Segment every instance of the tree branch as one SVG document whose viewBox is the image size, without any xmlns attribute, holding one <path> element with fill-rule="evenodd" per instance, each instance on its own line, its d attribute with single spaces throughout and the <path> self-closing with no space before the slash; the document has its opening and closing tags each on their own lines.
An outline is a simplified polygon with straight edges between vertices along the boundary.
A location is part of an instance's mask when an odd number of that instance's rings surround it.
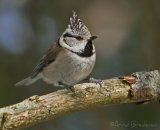
<svg viewBox="0 0 160 130">
<path fill-rule="evenodd" d="M 102 81 L 101 85 L 94 83 L 88 83 L 78 84 L 74 86 L 74 92 L 69 89 L 65 89 L 41 96 L 36 95 L 29 98 L 21 102 L 14 105 L 8 106 L 0 109 L 0 129 L 3 130 L 18 129 L 26 127 L 51 119 L 56 118 L 64 114 L 73 112 L 74 111 L 78 111 L 92 107 L 92 106 L 108 104 L 116 104 L 136 102 L 145 101 L 156 101 L 160 99 L 160 72 L 157 70 L 153 71 L 147 72 L 137 72 L 133 74 L 128 76 L 118 77 Z"/>
</svg>

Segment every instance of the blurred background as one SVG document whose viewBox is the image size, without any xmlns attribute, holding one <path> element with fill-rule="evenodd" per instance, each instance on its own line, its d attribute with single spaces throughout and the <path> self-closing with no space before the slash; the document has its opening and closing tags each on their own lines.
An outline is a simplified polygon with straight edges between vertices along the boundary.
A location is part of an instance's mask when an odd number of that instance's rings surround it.
<svg viewBox="0 0 160 130">
<path fill-rule="evenodd" d="M 0 82 L 0 107 L 2 107 L 19 102 L 33 95 L 40 95 L 55 91 L 59 89 L 51 85 L 47 85 L 41 81 L 39 81 L 33 85 L 28 87 L 14 87 L 14 84 L 28 76 L 31 72 L 35 65 L 47 50 L 48 47 L 55 41 L 56 41 L 66 28 L 69 22 L 69 18 L 72 14 L 72 10 L 76 11 L 81 19 L 86 24 L 93 34 L 98 36 L 95 42 L 97 53 L 97 61 L 92 76 L 99 79 L 105 79 L 117 76 L 129 74 L 136 71 L 150 70 L 160 68 L 160 62 L 159 58 L 160 54 L 160 0 L 80 0 L 82 1 L 67 0 L 0 0 Z M 63 116 L 57 119 L 40 124 L 26 129 L 27 130 L 90 130 L 126 130 L 131 129 L 138 130 L 142 129 L 147 130 L 160 130 L 160 119 L 159 114 L 160 105 L 155 103 L 150 104 L 137 106 L 134 104 L 128 104 L 109 106 L 102 106 Z"/>
</svg>

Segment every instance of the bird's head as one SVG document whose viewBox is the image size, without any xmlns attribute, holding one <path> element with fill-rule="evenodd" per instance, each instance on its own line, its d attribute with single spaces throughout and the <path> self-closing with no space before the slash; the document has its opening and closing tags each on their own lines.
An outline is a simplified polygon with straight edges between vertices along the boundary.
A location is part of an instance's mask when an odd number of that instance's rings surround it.
<svg viewBox="0 0 160 130">
<path fill-rule="evenodd" d="M 96 36 L 92 36 L 89 30 L 86 26 L 78 17 L 75 11 L 73 11 L 73 15 L 74 16 L 70 17 L 70 23 L 67 28 L 63 33 L 60 38 L 59 42 L 60 42 L 59 44 L 63 47 L 67 48 L 68 49 L 75 50 L 73 51 L 78 52 L 82 50 L 83 50 L 88 42 L 93 42 L 91 41 L 97 38 Z"/>
</svg>

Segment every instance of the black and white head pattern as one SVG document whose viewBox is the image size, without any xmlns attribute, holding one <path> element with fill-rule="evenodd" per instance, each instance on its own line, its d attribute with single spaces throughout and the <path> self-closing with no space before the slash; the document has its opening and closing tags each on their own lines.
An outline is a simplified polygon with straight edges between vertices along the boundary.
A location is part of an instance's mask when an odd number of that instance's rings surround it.
<svg viewBox="0 0 160 130">
<path fill-rule="evenodd" d="M 83 57 L 88 57 L 92 55 L 95 51 L 94 47 L 92 43 L 92 39 L 93 41 L 96 37 L 95 36 L 91 36 L 91 34 L 89 30 L 86 26 L 78 17 L 75 11 L 73 11 L 73 15 L 70 19 L 70 24 L 69 24 L 67 29 L 66 29 L 62 35 L 59 40 L 59 45 L 60 45 L 65 48 L 66 48 L 72 52 L 73 52 Z"/>
</svg>

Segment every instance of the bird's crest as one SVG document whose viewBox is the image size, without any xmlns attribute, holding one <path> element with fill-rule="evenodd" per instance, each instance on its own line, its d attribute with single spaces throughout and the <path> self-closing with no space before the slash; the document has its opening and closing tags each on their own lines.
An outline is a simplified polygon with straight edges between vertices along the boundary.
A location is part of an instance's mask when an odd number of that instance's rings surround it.
<svg viewBox="0 0 160 130">
<path fill-rule="evenodd" d="M 68 26 L 69 29 L 71 29 L 72 33 L 77 35 L 86 36 L 90 36 L 91 34 L 89 30 L 86 26 L 78 17 L 77 13 L 75 11 L 71 11 L 73 12 L 73 16 L 71 17 L 70 18 L 70 24 Z"/>
</svg>

